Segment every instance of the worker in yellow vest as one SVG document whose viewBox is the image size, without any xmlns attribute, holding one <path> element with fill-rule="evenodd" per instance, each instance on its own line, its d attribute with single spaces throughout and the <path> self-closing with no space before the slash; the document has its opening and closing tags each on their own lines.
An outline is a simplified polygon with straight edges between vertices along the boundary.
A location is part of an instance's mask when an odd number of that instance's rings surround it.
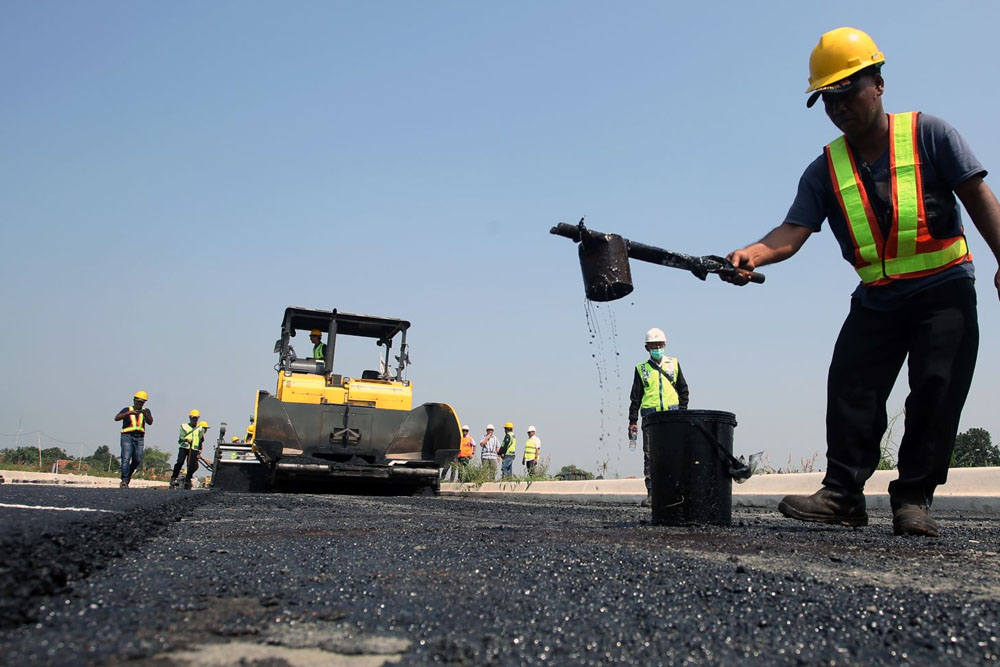
<svg viewBox="0 0 1000 667">
<path fill-rule="evenodd" d="M 326 348 L 326 344 L 322 343 L 322 332 L 318 329 L 312 329 L 310 333 L 310 340 L 313 345 L 313 349 L 311 358 L 315 360 L 324 360 Z"/>
<path fill-rule="evenodd" d="M 507 422 L 504 426 L 504 437 L 500 449 L 498 453 L 501 460 L 501 479 L 506 479 L 513 476 L 512 468 L 516 455 L 516 438 L 514 435 L 514 426 L 512 422 Z"/>
<path fill-rule="evenodd" d="M 635 440 L 637 436 L 639 415 L 643 417 L 653 413 L 679 409 L 686 410 L 689 402 L 689 389 L 677 358 L 664 355 L 667 340 L 664 332 L 659 327 L 647 330 L 645 337 L 645 348 L 649 355 L 648 359 L 636 365 L 630 397 L 628 436 L 630 440 Z M 648 443 L 643 433 L 644 478 L 647 495 L 640 504 L 645 507 L 651 504 L 650 456 Z"/>
<path fill-rule="evenodd" d="M 183 482 L 184 489 L 190 489 L 193 476 L 198 468 L 198 459 L 203 446 L 205 434 L 209 427 L 208 423 L 204 421 L 199 422 L 200 410 L 194 409 L 189 412 L 189 421 L 181 424 L 178 439 L 179 446 L 177 459 L 174 466 L 169 484 L 170 488 L 175 488 L 180 485 L 178 478 L 185 462 L 187 466 L 187 472 Z"/>
<path fill-rule="evenodd" d="M 134 394 L 132 406 L 124 408 L 117 413 L 114 420 L 122 422 L 120 445 L 121 449 L 120 468 L 120 488 L 128 488 L 133 474 L 141 464 L 143 456 L 145 427 L 153 424 L 153 417 L 149 409 L 145 407 L 148 398 L 147 391 L 141 390 Z"/>
<path fill-rule="evenodd" d="M 475 453 L 475 443 L 473 439 L 469 434 L 469 429 L 468 425 L 463 425 L 459 452 L 455 459 L 449 464 L 450 476 L 448 481 L 453 482 L 457 480 L 463 482 L 464 471 L 470 463 Z"/>
<path fill-rule="evenodd" d="M 868 525 L 863 487 L 880 460 L 880 442 L 887 426 L 886 401 L 905 359 L 911 393 L 906 400 L 905 430 L 899 447 L 898 478 L 889 485 L 895 535 L 937 536 L 939 529 L 929 510 L 936 487 L 945 482 L 961 413 L 971 383 L 979 340 L 973 266 L 956 196 L 1000 263 L 1000 203 L 983 180 L 986 171 L 957 131 L 940 118 L 917 112 L 887 114 L 883 107 L 884 80 L 881 71 L 885 58 L 868 33 L 845 26 L 823 34 L 810 55 L 807 108 L 821 98 L 827 116 L 841 132 L 806 169 L 799 182 L 797 194 L 782 223 L 757 242 L 728 254 L 738 268 L 749 270 L 790 258 L 827 219 L 845 260 L 852 264 L 860 279 L 834 349 L 827 382 L 827 470 L 821 490 L 810 496 L 786 496 L 778 506 L 784 515 L 798 520 L 854 526 Z M 746 284 L 746 273 L 727 279 L 736 284 Z M 999 270 L 992 279 L 1000 295 Z"/>
<path fill-rule="evenodd" d="M 531 425 L 527 430 L 528 437 L 525 443 L 522 459 L 522 465 L 526 467 L 526 472 L 529 476 L 533 475 L 540 458 L 541 441 L 536 435 L 535 426 Z"/>
</svg>

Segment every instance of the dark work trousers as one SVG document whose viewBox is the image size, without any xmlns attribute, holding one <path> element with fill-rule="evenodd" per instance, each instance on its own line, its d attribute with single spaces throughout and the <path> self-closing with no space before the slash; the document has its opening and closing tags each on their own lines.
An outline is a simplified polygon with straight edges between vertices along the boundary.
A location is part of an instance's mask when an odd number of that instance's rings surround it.
<svg viewBox="0 0 1000 667">
<path fill-rule="evenodd" d="M 178 477 L 183 466 L 187 461 L 187 480 L 191 480 L 199 466 L 198 457 L 200 450 L 185 448 L 178 448 L 178 455 L 177 460 L 173 469 L 172 480 Z"/>
<path fill-rule="evenodd" d="M 962 409 L 969 390 L 977 357 L 979 337 L 975 289 L 972 279 L 956 279 L 914 294 L 896 310 L 889 312 L 866 309 L 853 300 L 834 349 L 828 380 L 827 424 L 828 468 L 823 484 L 851 492 L 861 491 L 880 461 L 880 443 L 887 426 L 886 401 L 906 358 L 910 392 L 905 402 L 905 426 L 898 453 L 898 479 L 889 484 L 889 494 L 894 505 L 905 503 L 931 504 L 936 486 L 945 483 Z"/>
</svg>

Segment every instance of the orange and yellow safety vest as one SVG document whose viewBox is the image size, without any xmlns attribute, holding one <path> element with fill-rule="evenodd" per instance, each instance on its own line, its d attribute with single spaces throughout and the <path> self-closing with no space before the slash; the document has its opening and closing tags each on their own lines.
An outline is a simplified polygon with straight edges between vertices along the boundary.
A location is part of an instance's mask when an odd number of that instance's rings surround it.
<svg viewBox="0 0 1000 667">
<path fill-rule="evenodd" d="M 889 115 L 890 153 L 890 175 L 892 218 L 888 238 L 883 236 L 858 170 L 856 160 L 843 135 L 824 147 L 833 187 L 845 218 L 854 249 L 854 267 L 865 285 L 883 285 L 895 279 L 906 279 L 929 275 L 972 259 L 963 234 L 947 238 L 933 238 L 928 228 L 925 209 L 917 128 L 918 111 Z"/>
</svg>

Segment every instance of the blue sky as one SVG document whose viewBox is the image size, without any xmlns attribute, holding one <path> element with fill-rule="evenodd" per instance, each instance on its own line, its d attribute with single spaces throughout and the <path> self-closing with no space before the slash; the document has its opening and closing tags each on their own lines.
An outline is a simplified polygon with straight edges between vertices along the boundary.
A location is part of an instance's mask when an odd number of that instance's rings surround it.
<svg viewBox="0 0 1000 667">
<path fill-rule="evenodd" d="M 244 426 L 256 388 L 274 388 L 272 346 L 285 305 L 296 304 L 409 318 L 416 401 L 449 401 L 477 436 L 487 422 L 535 425 L 555 468 L 571 463 L 624 476 L 641 474 L 641 456 L 625 451 L 624 423 L 632 366 L 643 358 L 642 335 L 651 326 L 663 327 L 691 385 L 691 407 L 737 413 L 736 450 L 765 450 L 776 465 L 824 452 L 824 374 L 856 277 L 825 230 L 787 263 L 766 268 L 767 285 L 738 288 L 664 268 L 633 263 L 634 295 L 596 309 L 604 336 L 591 339 L 573 244 L 547 234 L 553 223 L 586 217 L 593 228 L 690 254 L 724 254 L 764 235 L 787 212 L 801 171 L 837 133 L 819 108 L 804 108 L 808 55 L 822 32 L 844 24 L 868 30 L 886 55 L 886 109 L 923 111 L 944 117 L 962 133 L 988 170 L 1000 163 L 1000 139 L 994 128 L 997 6 L 992 3 L 801 3 L 520 2 L 490 3 L 181 2 L 5 3 L 0 9 L 0 243 L 0 293 L 8 325 L 0 333 L 0 355 L 9 377 L 0 390 L 0 434 L 38 430 L 86 449 L 118 442 L 113 416 L 139 387 L 147 390 L 156 420 L 146 442 L 172 450 L 176 427 L 195 406 L 211 421 Z M 997 263 L 966 219 L 979 273 L 981 345 L 978 371 L 961 425 L 1000 433 L 996 409 L 998 302 L 990 281 Z M 890 400 L 890 412 L 902 411 L 902 381 Z M 372 367 L 365 352 L 344 369 Z"/>
</svg>

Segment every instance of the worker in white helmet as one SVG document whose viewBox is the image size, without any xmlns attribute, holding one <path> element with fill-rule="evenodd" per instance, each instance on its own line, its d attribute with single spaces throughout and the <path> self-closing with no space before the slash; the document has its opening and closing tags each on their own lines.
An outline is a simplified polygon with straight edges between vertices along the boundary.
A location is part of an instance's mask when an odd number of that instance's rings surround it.
<svg viewBox="0 0 1000 667">
<path fill-rule="evenodd" d="M 499 457 L 498 453 L 500 445 L 499 440 L 494 433 L 494 424 L 488 424 L 485 430 L 485 434 L 480 442 L 481 461 L 484 468 L 487 472 L 487 475 L 491 481 L 495 478 L 496 470 L 499 463 Z"/>
<path fill-rule="evenodd" d="M 652 328 L 645 333 L 645 347 L 649 354 L 649 358 L 636 365 L 630 400 L 628 434 L 630 439 L 636 436 L 638 429 L 638 417 L 658 412 L 672 410 L 686 410 L 689 402 L 689 390 L 677 358 L 665 356 L 666 338 L 665 334 L 660 328 Z M 641 502 L 642 506 L 650 506 L 650 462 L 649 445 L 643 435 L 644 474 L 647 493 L 646 498 Z"/>
<path fill-rule="evenodd" d="M 528 437 L 525 443 L 524 452 L 522 458 L 522 465 L 524 465 L 529 476 L 533 475 L 536 467 L 540 459 L 541 441 L 537 436 L 535 426 L 530 425 L 527 430 Z"/>
</svg>

